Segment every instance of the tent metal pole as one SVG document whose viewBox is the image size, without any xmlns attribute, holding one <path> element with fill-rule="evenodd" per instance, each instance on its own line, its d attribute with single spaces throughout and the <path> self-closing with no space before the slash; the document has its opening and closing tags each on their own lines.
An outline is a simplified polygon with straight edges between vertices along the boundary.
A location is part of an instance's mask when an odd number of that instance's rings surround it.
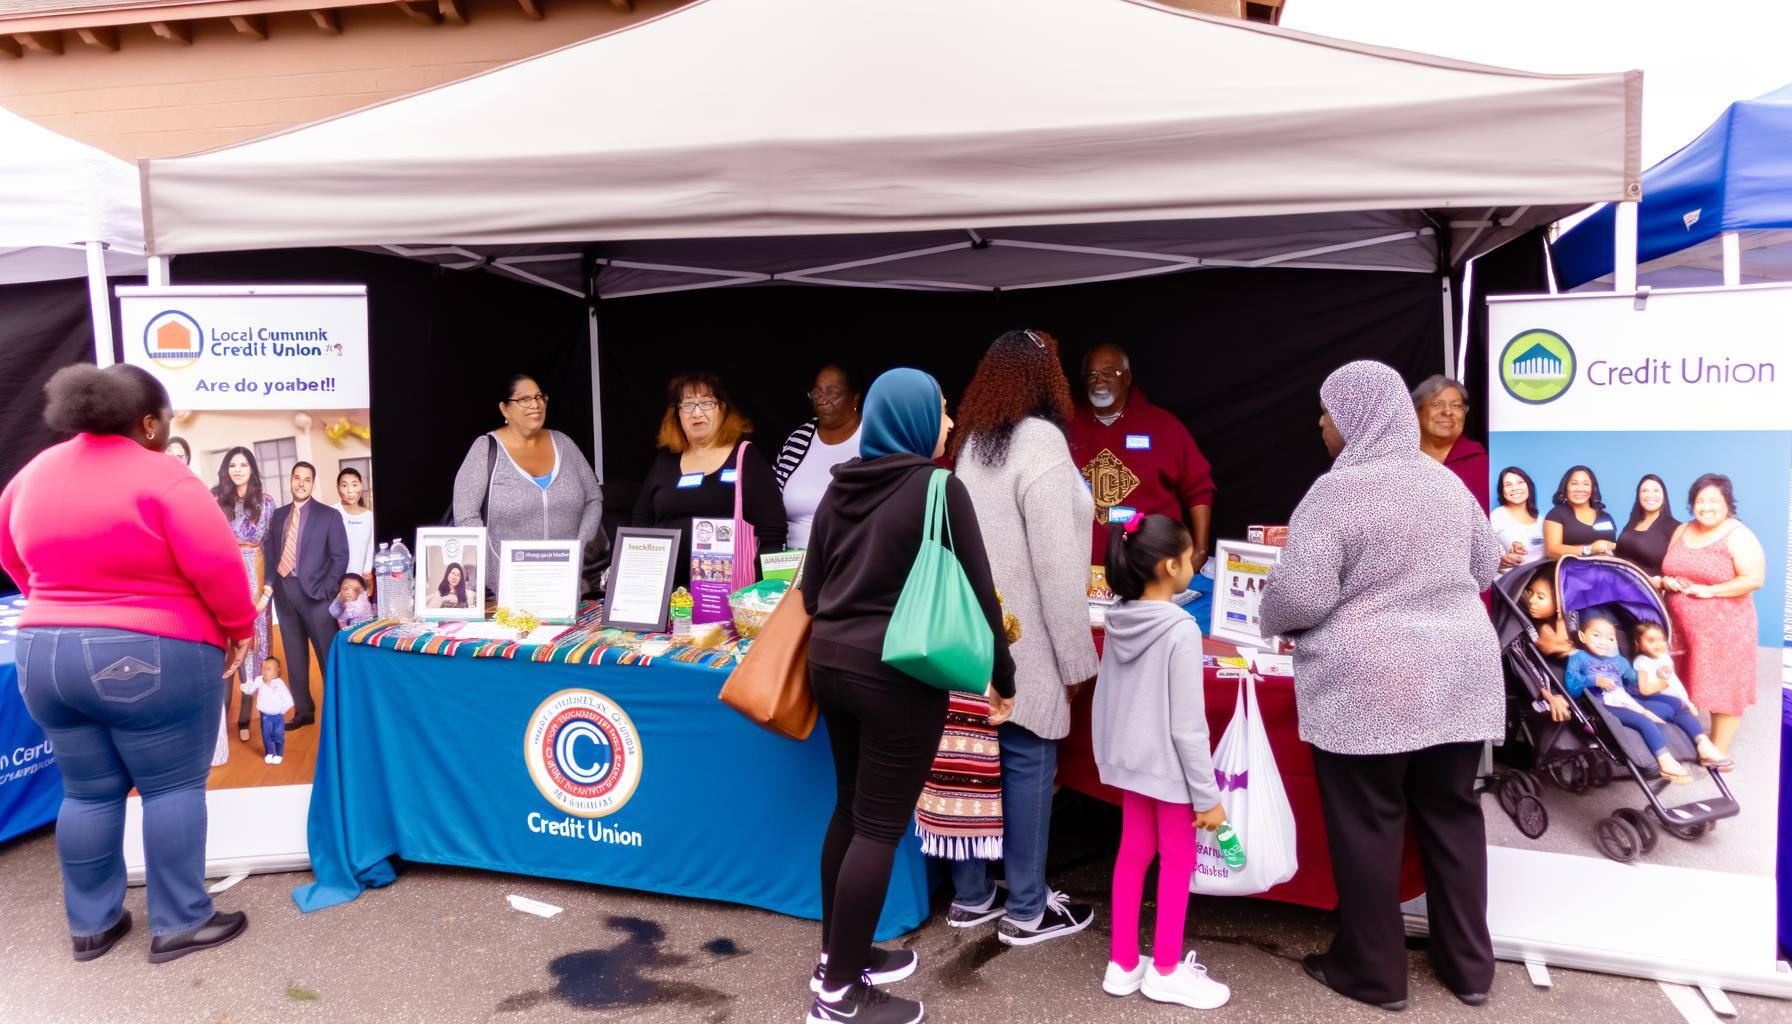
<svg viewBox="0 0 1792 1024">
<path fill-rule="evenodd" d="M 1462 281 L 1463 289 L 1459 298 L 1460 312 L 1457 348 L 1457 368 L 1459 373 L 1456 379 L 1467 387 L 1469 380 L 1468 350 L 1471 336 L 1473 297 L 1473 275 L 1475 264 L 1479 257 L 1475 256 L 1465 261 Z"/>
<path fill-rule="evenodd" d="M 1614 291 L 1621 294 L 1635 293 L 1637 286 L 1638 205 L 1634 200 L 1616 203 L 1614 223 Z"/>
<path fill-rule="evenodd" d="M 108 281 L 105 258 L 105 244 L 97 241 L 85 242 L 87 272 L 96 364 L 101 367 L 111 366 L 115 361 Z"/>
<path fill-rule="evenodd" d="M 597 310 L 596 271 L 595 266 L 588 266 L 586 271 L 588 334 L 593 441 L 594 470 L 600 485 L 605 481 L 605 453 L 602 408 L 600 357 L 600 335 Z"/>
<path fill-rule="evenodd" d="M 154 287 L 167 287 L 171 282 L 171 257 L 163 256 L 150 256 L 147 260 L 147 285 Z"/>
<path fill-rule="evenodd" d="M 1736 231 L 1727 231 L 1722 234 L 1723 283 L 1727 288 L 1741 285 L 1741 255 L 1740 234 Z"/>
<path fill-rule="evenodd" d="M 1454 314 L 1451 285 L 1448 275 L 1444 275 L 1440 277 L 1441 287 L 1443 337 L 1444 351 L 1444 375 L 1453 379 L 1458 379 L 1458 359 L 1455 342 L 1455 333 Z"/>
</svg>

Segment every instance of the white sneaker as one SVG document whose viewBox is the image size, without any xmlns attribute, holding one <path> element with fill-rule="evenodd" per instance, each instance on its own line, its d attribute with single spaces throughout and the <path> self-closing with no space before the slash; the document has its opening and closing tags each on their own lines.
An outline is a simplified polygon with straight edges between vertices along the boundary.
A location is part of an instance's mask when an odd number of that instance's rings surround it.
<svg viewBox="0 0 1792 1024">
<path fill-rule="evenodd" d="M 275 763 L 274 756 L 270 754 L 266 754 L 263 759 L 265 764 L 271 765 Z"/>
<path fill-rule="evenodd" d="M 1159 974 L 1155 968 L 1147 972 L 1140 987 L 1146 997 L 1155 1001 L 1173 1003 L 1196 1009 L 1213 1009 L 1226 1005 L 1231 992 L 1227 986 L 1210 978 L 1205 967 L 1198 962 L 1196 953 L 1191 952 L 1169 975 Z"/>
<path fill-rule="evenodd" d="M 1109 994 L 1118 997 L 1129 996 L 1139 991 L 1150 966 L 1150 961 L 1148 957 L 1141 956 L 1137 966 L 1131 971 L 1125 971 L 1116 962 L 1108 961 L 1102 985 L 1103 990 Z"/>
<path fill-rule="evenodd" d="M 283 755 L 273 755 L 272 759 L 272 763 L 277 765 L 283 763 Z"/>
</svg>

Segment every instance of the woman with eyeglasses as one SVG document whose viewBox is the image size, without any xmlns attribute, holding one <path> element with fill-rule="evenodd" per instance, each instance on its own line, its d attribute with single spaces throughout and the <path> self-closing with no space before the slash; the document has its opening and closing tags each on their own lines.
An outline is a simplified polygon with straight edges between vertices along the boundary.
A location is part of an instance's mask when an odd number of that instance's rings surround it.
<svg viewBox="0 0 1792 1024">
<path fill-rule="evenodd" d="M 510 376 L 499 394 L 498 409 L 505 425 L 474 440 L 456 477 L 453 505 L 456 526 L 484 526 L 488 532 L 485 585 L 495 589 L 502 546 L 512 540 L 578 540 L 583 547 L 599 532 L 602 510 L 601 489 L 589 459 L 566 434 L 545 427 L 548 399 L 536 380 L 525 373 Z"/>
<path fill-rule="evenodd" d="M 806 549 L 815 512 L 832 479 L 832 467 L 859 457 L 860 412 L 864 389 L 862 376 L 853 368 L 829 363 L 818 372 L 808 396 L 815 415 L 789 435 L 773 469 L 782 492 L 788 527 L 787 543 L 791 549 Z"/>
<path fill-rule="evenodd" d="M 788 526 L 778 480 L 756 445 L 740 452 L 753 428 L 751 422 L 737 410 L 718 377 L 703 371 L 674 376 L 667 389 L 667 404 L 658 436 L 660 451 L 646 477 L 631 520 L 633 526 L 680 530 L 680 554 L 674 569 L 676 586 L 689 584 L 692 518 L 733 518 L 736 487 L 741 488 L 743 518 L 754 528 L 760 553 L 785 549 Z"/>
<path fill-rule="evenodd" d="M 1463 436 L 1469 406 L 1465 388 L 1452 378 L 1439 374 L 1425 379 L 1411 393 L 1420 428 L 1422 451 L 1458 476 L 1486 513 L 1490 507 L 1489 479 L 1490 467 L 1488 453 L 1482 445 Z"/>
</svg>

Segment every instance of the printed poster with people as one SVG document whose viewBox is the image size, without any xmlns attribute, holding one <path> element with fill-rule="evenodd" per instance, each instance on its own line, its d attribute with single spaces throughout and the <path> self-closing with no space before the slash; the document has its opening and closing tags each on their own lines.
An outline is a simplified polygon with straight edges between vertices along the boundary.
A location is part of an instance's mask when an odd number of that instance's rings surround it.
<svg viewBox="0 0 1792 1024">
<path fill-rule="evenodd" d="M 338 630 L 371 616 L 368 597 L 375 538 L 365 286 L 118 287 L 124 357 L 162 380 L 174 404 L 169 456 L 180 460 L 211 488 L 238 541 L 258 609 L 254 642 L 228 704 L 213 760 L 212 788 L 309 783 L 329 645 Z"/>
<path fill-rule="evenodd" d="M 1620 949 L 1651 962 L 1757 974 L 1771 970 L 1775 952 L 1774 877 L 1778 811 L 1782 637 L 1792 435 L 1792 287 L 1490 298 L 1489 422 L 1494 524 L 1507 551 L 1491 605 L 1503 652 L 1509 730 L 1484 797 L 1495 892 L 1521 890 L 1532 898 L 1489 909 L 1497 934 L 1521 941 Z M 1548 893 L 1599 891 L 1601 908 L 1552 906 Z"/>
</svg>

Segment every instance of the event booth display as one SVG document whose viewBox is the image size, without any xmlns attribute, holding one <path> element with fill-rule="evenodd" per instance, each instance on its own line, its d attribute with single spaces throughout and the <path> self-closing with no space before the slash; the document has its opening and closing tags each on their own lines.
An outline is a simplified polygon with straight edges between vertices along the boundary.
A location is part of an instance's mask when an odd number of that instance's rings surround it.
<svg viewBox="0 0 1792 1024">
<path fill-rule="evenodd" d="M 1638 204 L 1637 255 L 1638 282 L 1658 288 L 1748 284 L 1792 280 L 1792 84 L 1757 98 L 1734 103 L 1696 139 L 1643 173 L 1644 199 Z M 1564 288 L 1609 288 L 1613 265 L 1613 209 L 1598 211 L 1562 235 L 1551 248 L 1558 282 Z"/>
<path fill-rule="evenodd" d="M 1123 0 L 929 0 L 901 6 L 828 0 L 700 0 L 666 16 L 481 75 L 254 142 L 143 165 L 146 228 L 153 256 L 308 246 L 372 247 L 456 269 L 482 268 L 592 301 L 592 354 L 611 303 L 656 293 L 795 284 L 987 295 L 1222 267 L 1408 273 L 1438 282 L 1446 368 L 1454 361 L 1449 276 L 1465 259 L 1587 204 L 1637 198 L 1640 74 L 1543 76 L 1391 51 Z M 734 900 L 817 917 L 813 883 L 769 871 L 713 829 L 755 828 L 808 874 L 831 803 L 824 736 L 796 745 L 761 731 L 714 700 L 724 666 L 595 630 L 534 647 L 380 627 L 337 644 L 310 831 L 318 884 L 299 891 L 302 906 L 323 906 L 390 879 L 391 855 Z M 532 723 L 570 700 L 601 708 L 609 757 L 636 741 L 647 756 L 625 806 L 570 818 L 533 768 Z M 412 738 L 418 688 L 452 674 L 473 711 L 451 724 L 454 742 L 421 745 Z M 905 846 L 881 930 L 901 930 L 926 911 L 919 855 Z M 1295 736 L 1287 678 L 1262 683 L 1264 713 L 1285 745 Z M 650 101 L 597 103 L 619 81 Z M 593 362 L 593 406 L 614 395 Z M 665 363 L 674 351 L 605 354 Z M 713 825 L 688 820 L 699 797 Z M 454 800 L 425 800 L 448 780 Z M 740 825 L 740 806 L 763 809 Z"/>
</svg>

